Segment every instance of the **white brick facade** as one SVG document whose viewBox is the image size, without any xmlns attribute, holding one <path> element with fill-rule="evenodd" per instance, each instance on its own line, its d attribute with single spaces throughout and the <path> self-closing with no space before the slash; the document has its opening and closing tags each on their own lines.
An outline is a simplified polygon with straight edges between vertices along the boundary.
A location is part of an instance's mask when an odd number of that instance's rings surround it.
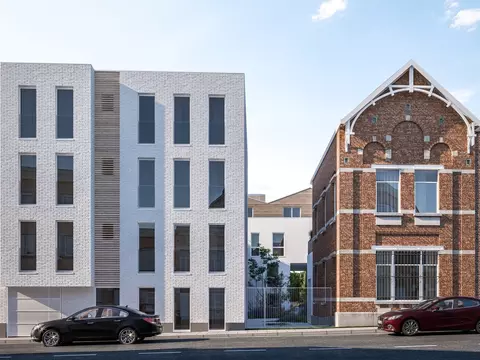
<svg viewBox="0 0 480 360">
<path fill-rule="evenodd" d="M 120 77 L 121 91 L 121 302 L 127 302 L 133 306 L 138 306 L 138 287 L 147 286 L 156 287 L 156 308 L 166 323 L 173 323 L 174 309 L 174 287 L 190 288 L 190 323 L 209 323 L 209 287 L 225 288 L 225 323 L 244 323 L 245 265 L 244 255 L 245 251 L 246 171 L 246 141 L 244 76 L 240 74 L 122 72 Z M 156 210 L 138 209 L 137 202 L 138 173 L 129 169 L 138 169 L 138 157 L 155 157 L 156 189 Z M 138 274 L 138 222 L 156 222 L 156 274 Z M 156 143 L 152 145 L 137 145 L 138 131 L 138 93 L 155 94 L 156 108 Z M 209 159 L 225 159 L 225 183 L 226 201 L 225 210 L 208 210 L 208 189 Z M 190 145 L 173 145 L 173 103 L 175 94 L 188 94 L 190 98 Z M 174 159 L 190 159 L 190 210 L 173 210 L 173 187 Z M 208 146 L 209 95 L 225 95 L 225 146 Z M 173 270 L 174 248 L 174 224 L 190 224 L 190 273 L 183 275 L 175 274 Z M 225 224 L 225 273 L 209 274 L 209 224 Z"/>
<path fill-rule="evenodd" d="M 0 127 L 1 139 L 0 143 L 1 213 L 1 246 L 0 250 L 1 270 L 0 285 L 5 286 L 44 286 L 59 287 L 78 286 L 83 287 L 92 286 L 92 241 L 93 237 L 92 216 L 92 193 L 93 175 L 92 170 L 93 70 L 90 65 L 38 64 L 17 64 L 3 63 L 1 67 L 1 120 Z M 73 88 L 74 104 L 74 140 L 56 140 L 56 90 L 57 86 Z M 19 139 L 19 110 L 20 88 L 24 86 L 35 87 L 37 99 L 37 139 Z M 56 252 L 57 246 L 56 221 L 74 221 L 74 270 L 70 273 L 56 273 Z M 74 198 L 73 205 L 56 205 L 56 154 L 68 154 L 74 156 Z M 35 154 L 37 158 L 37 198 L 36 205 L 19 205 L 20 163 L 19 153 Z M 37 221 L 37 271 L 23 273 L 19 271 L 20 247 L 20 223 L 22 221 Z"/>
</svg>

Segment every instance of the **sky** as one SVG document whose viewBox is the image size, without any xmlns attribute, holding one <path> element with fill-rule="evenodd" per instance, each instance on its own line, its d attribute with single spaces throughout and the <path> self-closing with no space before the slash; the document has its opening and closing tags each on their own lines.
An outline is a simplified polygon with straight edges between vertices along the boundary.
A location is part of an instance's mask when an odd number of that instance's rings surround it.
<svg viewBox="0 0 480 360">
<path fill-rule="evenodd" d="M 412 58 L 470 109 L 476 116 L 480 116 L 480 0 L 178 0 L 0 0 L 0 61 L 90 63 L 97 70 L 209 71 L 246 73 L 249 193 L 264 193 L 269 201 L 309 187 L 311 178 L 333 133 L 341 119 L 390 76 Z"/>
</svg>

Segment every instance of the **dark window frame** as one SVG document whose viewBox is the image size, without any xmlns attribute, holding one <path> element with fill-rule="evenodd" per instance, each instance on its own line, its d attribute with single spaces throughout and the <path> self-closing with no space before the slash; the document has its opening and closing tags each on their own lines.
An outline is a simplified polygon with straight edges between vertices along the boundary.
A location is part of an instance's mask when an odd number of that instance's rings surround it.
<svg viewBox="0 0 480 360">
<path fill-rule="evenodd" d="M 141 287 L 139 290 L 138 294 L 139 298 L 139 311 L 143 312 L 144 313 L 152 315 L 155 314 L 155 310 L 156 294 L 155 288 L 151 288 Z M 142 291 L 145 292 L 147 297 L 153 294 L 153 304 L 147 302 L 143 303 L 142 302 Z M 153 306 L 153 310 L 151 311 L 145 308 L 149 306 Z M 149 295 L 148 292 L 152 292 Z"/>
<path fill-rule="evenodd" d="M 56 205 L 74 205 L 75 183 L 75 162 L 73 154 L 57 154 L 56 157 Z M 60 193 L 61 184 L 60 180 L 61 176 L 60 172 L 59 163 L 60 158 L 71 158 L 72 163 L 71 178 L 71 195 L 66 192 L 61 194 Z M 69 195 L 71 198 L 71 202 L 67 202 L 67 200 L 59 201 L 62 199 L 68 199 Z M 68 182 L 66 179 L 63 183 L 65 188 Z"/>
<path fill-rule="evenodd" d="M 155 208 L 156 204 L 155 198 L 156 196 L 156 179 L 155 175 L 156 169 L 156 163 L 155 158 L 138 158 L 138 183 L 137 200 L 137 204 L 138 208 L 146 208 L 151 209 Z M 149 162 L 153 164 L 153 174 L 151 179 L 142 178 L 142 163 L 146 163 Z M 148 190 L 152 191 L 152 198 L 151 202 L 143 204 L 141 200 L 142 198 L 141 193 L 144 186 Z M 142 184 L 143 181 L 146 184 Z"/>
<path fill-rule="evenodd" d="M 190 272 L 191 258 L 191 251 L 190 247 L 191 235 L 191 228 L 189 224 L 175 224 L 174 227 L 174 272 Z M 186 250 L 182 248 L 177 248 L 177 231 L 181 228 L 188 228 L 188 249 Z M 183 256 L 184 252 L 188 254 L 188 265 L 184 267 L 181 265 L 184 265 L 182 261 Z M 183 234 L 178 234 L 179 236 Z M 178 249 L 178 254 L 177 252 Z"/>
<path fill-rule="evenodd" d="M 226 167 L 225 160 L 209 160 L 209 196 L 208 203 L 209 209 L 226 209 L 226 188 L 225 184 L 226 174 Z M 213 184 L 211 180 L 216 180 L 217 175 L 212 176 L 212 172 L 220 169 L 215 167 L 219 164 L 223 164 L 221 169 L 223 173 L 222 180 L 222 184 Z M 214 198 L 219 189 L 223 189 L 221 195 Z"/>
<path fill-rule="evenodd" d="M 155 104 L 156 97 L 155 99 L 155 94 L 139 94 L 138 99 L 138 121 L 137 132 L 138 130 L 137 139 L 137 143 L 141 145 L 150 145 L 155 144 L 155 139 L 156 135 L 155 128 L 156 124 L 155 119 Z M 153 98 L 153 121 L 150 121 L 147 115 L 142 114 L 142 100 L 146 98 Z M 143 135 L 144 139 L 141 135 L 145 133 L 148 134 L 148 139 Z M 142 121 L 142 115 L 144 115 L 144 119 Z"/>
<path fill-rule="evenodd" d="M 20 272 L 36 271 L 37 269 L 36 265 L 37 265 L 37 230 L 36 221 L 20 221 L 20 261 L 19 268 Z M 34 234 L 24 233 L 23 224 L 26 228 L 29 226 L 33 225 L 34 229 Z M 28 248 L 31 244 L 27 244 L 33 240 L 33 250 L 31 255 L 29 251 L 23 251 Z M 34 265 L 32 266 L 25 266 L 26 268 L 23 267 L 24 263 L 28 263 L 29 258 L 33 259 L 29 265 Z M 29 237 L 25 239 L 24 236 Z M 26 259 L 23 258 L 26 257 Z"/>
<path fill-rule="evenodd" d="M 156 231 L 155 227 L 155 223 L 147 223 L 141 222 L 143 223 L 138 223 L 138 273 L 154 273 L 156 268 L 155 253 Z M 142 249 L 142 230 L 153 230 L 153 247 L 146 247 Z M 142 250 L 146 250 L 143 252 L 148 255 L 144 256 L 151 262 L 142 262 Z M 144 237 L 143 240 L 149 240 L 149 237 Z"/>
<path fill-rule="evenodd" d="M 175 145 L 190 145 L 191 140 L 190 137 L 190 130 L 191 106 L 190 95 L 174 95 L 174 112 L 173 141 Z M 188 107 L 186 111 L 188 115 L 186 120 L 182 117 L 184 109 L 179 109 L 183 104 L 181 102 L 188 98 Z M 186 130 L 186 134 L 181 132 Z M 177 110 L 177 104 L 180 107 Z M 186 140 L 182 138 L 185 136 Z"/>
<path fill-rule="evenodd" d="M 189 209 L 191 205 L 191 163 L 189 159 L 174 159 L 174 175 L 173 188 L 174 186 L 173 193 L 173 205 L 174 209 Z M 188 163 L 188 184 L 183 184 L 182 181 L 179 185 L 178 183 L 180 179 L 177 179 L 177 172 L 176 166 L 181 163 Z M 187 191 L 188 195 L 188 204 L 177 204 L 181 200 L 177 198 L 177 191 L 183 190 L 182 189 Z"/>
<path fill-rule="evenodd" d="M 218 145 L 222 146 L 226 144 L 225 137 L 226 139 L 225 122 L 226 104 L 225 100 L 225 96 L 219 95 L 209 95 L 209 134 L 208 143 L 213 146 Z M 216 112 L 221 108 L 215 109 L 214 101 L 221 101 L 223 106 L 221 116 Z M 220 132 L 217 135 L 216 131 Z"/>
<path fill-rule="evenodd" d="M 209 224 L 209 273 L 221 273 L 225 272 L 225 253 L 226 249 L 225 242 L 225 224 Z M 220 240 L 224 244 L 213 244 L 212 240 L 216 233 L 216 230 L 220 231 L 218 230 L 222 229 L 222 236 Z M 223 245 L 223 250 L 221 249 Z"/>
<path fill-rule="evenodd" d="M 36 154 L 25 153 L 20 155 L 20 197 L 19 202 L 20 200 L 20 205 L 36 205 L 37 201 L 36 193 L 37 185 L 37 158 Z M 35 166 L 29 171 L 34 175 L 32 179 L 28 179 L 28 176 L 24 179 L 24 171 L 23 160 L 28 158 L 27 157 L 33 158 Z M 31 195 L 33 202 L 23 201 L 25 190 L 32 190 Z M 27 182 L 31 181 L 33 185 L 33 189 L 24 188 L 24 182 Z M 28 171 L 26 168 L 25 171 L 28 175 Z"/>
<path fill-rule="evenodd" d="M 74 238 L 75 232 L 74 225 L 73 221 L 56 221 L 56 239 L 57 237 L 56 246 L 56 272 L 74 272 L 74 248 L 75 250 L 74 242 Z M 70 240 L 66 238 L 70 235 L 66 233 L 62 234 L 60 228 L 62 224 L 67 225 L 67 224 L 71 225 L 71 238 Z M 72 241 L 71 242 L 71 255 L 68 253 L 69 247 L 68 241 Z M 62 246 L 64 248 L 63 251 L 61 250 Z M 61 243 L 62 240 L 65 243 Z M 61 237 L 65 237 L 62 239 Z M 65 262 L 65 264 L 62 263 Z"/>
<path fill-rule="evenodd" d="M 174 290 L 174 330 L 190 330 L 191 322 L 191 293 L 190 288 L 179 288 L 175 287 Z M 180 303 L 182 291 L 188 295 L 188 318 L 187 322 L 182 319 L 181 308 L 181 304 L 179 310 L 177 307 L 177 303 Z M 179 298 L 176 298 L 178 294 Z"/>
<path fill-rule="evenodd" d="M 19 90 L 19 131 L 18 136 L 22 139 L 37 139 L 37 121 L 36 117 L 37 113 L 37 91 L 36 87 L 30 86 L 22 86 Z M 28 111 L 24 107 L 24 93 L 26 96 L 29 91 L 34 91 L 35 96 L 34 107 L 33 105 L 34 111 Z M 30 131 L 24 130 L 30 124 L 33 128 L 33 132 L 30 128 Z"/>
<path fill-rule="evenodd" d="M 58 87 L 56 90 L 56 139 L 74 139 L 74 92 L 73 88 L 63 87 Z M 59 114 L 63 111 L 60 106 L 60 98 L 59 93 L 64 91 L 67 92 L 71 92 L 71 115 L 69 109 L 68 114 Z M 66 136 L 64 135 L 60 136 L 60 128 L 61 128 L 60 124 L 66 128 L 68 127 L 68 135 L 72 136 Z"/>
<path fill-rule="evenodd" d="M 96 288 L 96 306 L 105 306 L 114 305 L 118 306 L 120 301 L 119 300 L 119 288 Z M 101 296 L 98 295 L 103 292 L 105 291 L 110 291 L 112 292 L 111 296 L 114 300 L 112 302 L 104 303 L 104 301 L 99 301 L 99 297 L 102 297 L 103 297 L 103 293 Z"/>
<path fill-rule="evenodd" d="M 209 288 L 209 330 L 224 330 L 226 325 L 226 295 L 225 288 Z M 223 300 L 222 303 L 223 306 L 219 309 L 211 307 L 214 294 L 215 295 L 222 295 Z M 217 319 L 217 312 L 222 312 L 221 317 Z M 220 320 L 223 320 L 220 325 Z"/>
</svg>

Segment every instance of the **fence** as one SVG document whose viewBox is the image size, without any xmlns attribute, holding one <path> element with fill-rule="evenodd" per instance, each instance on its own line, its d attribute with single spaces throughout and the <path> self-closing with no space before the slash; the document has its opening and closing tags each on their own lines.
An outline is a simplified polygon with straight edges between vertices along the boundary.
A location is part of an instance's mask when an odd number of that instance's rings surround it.
<svg viewBox="0 0 480 360">
<path fill-rule="evenodd" d="M 302 288 L 284 287 L 280 288 L 258 287 L 247 287 L 247 304 L 248 310 L 246 327 L 251 329 L 260 328 L 278 328 L 301 327 L 312 327 L 312 312 L 314 306 L 323 308 L 322 314 L 324 313 L 326 317 L 332 318 L 331 297 L 331 288 Z"/>
</svg>

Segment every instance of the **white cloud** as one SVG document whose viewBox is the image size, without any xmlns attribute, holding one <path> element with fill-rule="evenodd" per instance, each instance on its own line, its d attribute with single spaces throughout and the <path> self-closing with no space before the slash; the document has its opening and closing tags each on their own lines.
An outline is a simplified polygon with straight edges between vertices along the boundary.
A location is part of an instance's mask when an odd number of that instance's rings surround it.
<svg viewBox="0 0 480 360">
<path fill-rule="evenodd" d="M 347 0 L 325 0 L 320 6 L 316 14 L 312 16 L 312 21 L 319 21 L 327 19 L 331 17 L 336 13 L 345 10 L 347 6 Z"/>
<path fill-rule="evenodd" d="M 451 28 L 466 28 L 468 32 L 475 30 L 479 21 L 480 23 L 480 8 L 475 9 L 471 9 L 461 10 L 454 16 L 450 25 Z"/>
<path fill-rule="evenodd" d="M 472 98 L 475 93 L 472 89 L 457 89 L 459 90 L 453 91 L 451 93 L 456 99 L 462 103 L 466 103 Z"/>
<path fill-rule="evenodd" d="M 444 4 L 445 10 L 445 16 L 447 20 L 451 18 L 453 16 L 455 9 L 459 7 L 459 2 L 455 0 L 445 0 Z"/>
</svg>

